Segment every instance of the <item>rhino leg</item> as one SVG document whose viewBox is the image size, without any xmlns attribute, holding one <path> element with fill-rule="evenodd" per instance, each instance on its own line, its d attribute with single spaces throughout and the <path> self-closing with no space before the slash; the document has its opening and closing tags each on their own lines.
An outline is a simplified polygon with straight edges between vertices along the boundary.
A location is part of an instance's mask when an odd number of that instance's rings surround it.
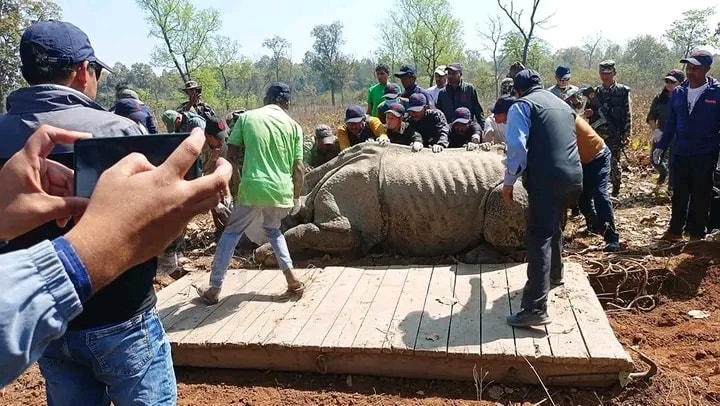
<svg viewBox="0 0 720 406">
<path fill-rule="evenodd" d="M 291 255 L 297 254 L 306 251 L 310 251 L 337 254 L 342 254 L 354 251 L 358 248 L 359 242 L 356 236 L 348 230 L 334 230 L 322 229 L 312 223 L 307 223 L 296 226 L 289 229 L 284 234 Z M 277 262 L 272 248 L 269 243 L 265 243 L 254 251 L 254 262 L 263 264 L 267 266 L 274 266 Z"/>
<path fill-rule="evenodd" d="M 483 230 L 484 240 L 495 247 L 510 248 L 518 248 L 524 246 L 524 240 L 526 225 L 526 211 L 528 206 L 527 193 L 519 182 L 514 187 L 514 205 L 508 206 L 502 201 L 502 185 L 496 186 L 489 194 L 486 200 L 484 208 L 485 212 Z"/>
</svg>

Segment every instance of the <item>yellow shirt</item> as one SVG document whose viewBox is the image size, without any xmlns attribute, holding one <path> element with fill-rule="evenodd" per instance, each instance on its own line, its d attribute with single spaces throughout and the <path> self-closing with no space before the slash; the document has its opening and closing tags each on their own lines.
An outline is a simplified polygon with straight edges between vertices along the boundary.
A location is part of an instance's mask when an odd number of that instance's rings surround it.
<svg viewBox="0 0 720 406">
<path fill-rule="evenodd" d="M 358 135 L 350 134 L 345 124 L 338 127 L 337 134 L 337 139 L 341 150 L 343 150 L 357 144 L 368 140 L 369 139 L 378 139 L 382 137 L 387 138 L 385 126 L 383 124 L 377 117 L 366 115 L 366 124 L 363 129 Z"/>
</svg>

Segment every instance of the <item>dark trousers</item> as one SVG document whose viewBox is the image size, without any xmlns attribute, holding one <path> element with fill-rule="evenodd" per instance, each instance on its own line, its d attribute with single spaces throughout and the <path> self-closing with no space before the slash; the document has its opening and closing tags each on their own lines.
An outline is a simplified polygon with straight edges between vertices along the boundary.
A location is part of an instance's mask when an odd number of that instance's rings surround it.
<svg viewBox="0 0 720 406">
<path fill-rule="evenodd" d="M 588 229 L 594 232 L 601 233 L 607 243 L 616 243 L 620 240 L 615 227 L 613 208 L 608 191 L 608 185 L 611 169 L 611 153 L 608 147 L 605 148 L 593 161 L 583 165 L 583 189 L 579 201 L 580 210 L 585 218 Z"/>
<path fill-rule="evenodd" d="M 671 217 L 669 231 L 676 234 L 680 234 L 684 231 L 693 236 L 702 237 L 706 234 L 713 186 L 713 173 L 715 169 L 718 157 L 718 151 L 706 154 L 689 156 L 680 156 L 676 155 L 672 157 L 671 174 L 673 190 L 671 201 Z"/>
<path fill-rule="evenodd" d="M 568 207 L 577 201 L 582 188 L 581 184 L 564 186 L 555 184 L 542 187 L 537 186 L 528 188 L 528 211 L 526 235 L 526 247 L 528 263 L 527 268 L 527 281 L 524 288 L 521 306 L 527 310 L 533 310 L 546 311 L 548 294 L 550 286 L 550 278 L 560 278 L 563 272 L 562 255 L 562 233 L 561 229 L 562 221 Z"/>
</svg>

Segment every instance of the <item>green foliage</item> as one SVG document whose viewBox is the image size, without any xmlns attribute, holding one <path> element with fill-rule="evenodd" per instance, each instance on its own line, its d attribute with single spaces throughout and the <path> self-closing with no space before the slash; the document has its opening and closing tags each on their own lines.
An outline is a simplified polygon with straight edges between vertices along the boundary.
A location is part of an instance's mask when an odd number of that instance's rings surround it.
<svg viewBox="0 0 720 406">
<path fill-rule="evenodd" d="M 322 82 L 327 86 L 330 91 L 332 105 L 335 106 L 335 95 L 336 91 L 343 88 L 350 77 L 350 73 L 354 65 L 348 56 L 342 54 L 341 47 L 345 42 L 343 38 L 343 25 L 340 21 L 336 21 L 328 25 L 321 24 L 316 26 L 312 29 L 311 34 L 315 39 L 313 46 L 313 51 L 306 52 L 305 61 L 315 72 L 319 73 Z"/>
<path fill-rule="evenodd" d="M 668 39 L 672 45 L 672 49 L 676 57 L 683 57 L 689 54 L 693 49 L 703 46 L 709 46 L 716 47 L 720 45 L 720 41 L 713 31 L 711 31 L 708 19 L 715 14 L 715 6 L 703 9 L 691 9 L 682 13 L 682 18 L 674 21 L 669 29 L 665 32 L 664 37 Z"/>
</svg>

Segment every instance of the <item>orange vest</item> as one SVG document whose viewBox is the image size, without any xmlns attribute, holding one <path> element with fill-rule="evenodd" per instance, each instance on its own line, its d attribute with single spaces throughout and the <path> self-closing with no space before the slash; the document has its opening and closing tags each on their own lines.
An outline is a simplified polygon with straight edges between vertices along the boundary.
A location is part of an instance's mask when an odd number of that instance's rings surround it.
<svg viewBox="0 0 720 406">
<path fill-rule="evenodd" d="M 575 123 L 577 142 L 581 163 L 584 164 L 590 163 L 605 147 L 605 142 L 595 131 L 586 120 L 577 115 L 575 119 Z"/>
</svg>

